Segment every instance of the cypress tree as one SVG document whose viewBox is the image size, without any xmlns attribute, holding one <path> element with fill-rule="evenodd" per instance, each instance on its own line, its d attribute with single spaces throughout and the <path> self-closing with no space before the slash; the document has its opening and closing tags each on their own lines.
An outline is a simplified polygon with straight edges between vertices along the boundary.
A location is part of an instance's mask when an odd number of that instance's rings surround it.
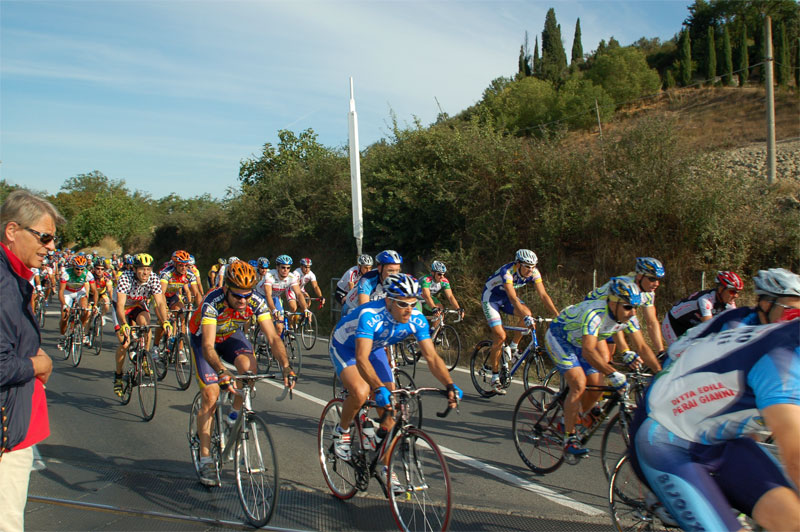
<svg viewBox="0 0 800 532">
<path fill-rule="evenodd" d="M 791 69 L 788 39 L 786 32 L 785 23 L 782 21 L 779 26 L 778 31 L 779 35 L 777 40 L 780 47 L 777 54 L 775 54 L 777 64 L 777 74 L 778 84 L 781 86 L 787 86 L 791 77 Z"/>
<path fill-rule="evenodd" d="M 542 36 L 542 74 L 544 79 L 556 82 L 560 81 L 563 73 L 567 67 L 567 60 L 561 37 L 560 27 L 557 22 L 554 9 L 550 8 L 547 13 Z"/>
<path fill-rule="evenodd" d="M 679 62 L 680 60 L 680 66 L 679 73 L 680 81 L 683 86 L 691 85 L 692 77 L 691 45 L 691 44 L 688 30 L 684 30 L 683 32 L 680 55 Z"/>
<path fill-rule="evenodd" d="M 574 36 L 571 54 L 571 65 L 580 64 L 583 60 L 583 51 L 581 39 L 580 19 L 578 18 L 576 23 Z"/>
<path fill-rule="evenodd" d="M 676 83 L 673 73 L 672 69 L 671 68 L 666 70 L 664 83 L 665 89 L 670 89 L 674 87 Z"/>
<path fill-rule="evenodd" d="M 525 59 L 524 48 L 521 44 L 519 53 L 518 64 L 518 73 L 520 78 L 525 75 L 526 68 L 525 63 Z"/>
<path fill-rule="evenodd" d="M 533 61 L 533 76 L 542 79 L 542 63 L 540 59 L 539 52 L 538 39 L 538 35 L 535 39 L 535 43 Z"/>
<path fill-rule="evenodd" d="M 800 92 L 800 38 L 798 38 L 796 49 L 795 67 L 794 71 L 795 77 L 795 86 Z"/>
<path fill-rule="evenodd" d="M 708 84 L 712 85 L 715 83 L 716 73 L 716 54 L 714 32 L 714 27 L 709 25 L 707 33 L 707 46 L 706 77 Z"/>
<path fill-rule="evenodd" d="M 723 50 L 724 70 L 723 81 L 725 86 L 729 86 L 732 84 L 733 68 L 733 63 L 729 29 L 727 22 L 724 26 L 723 39 Z"/>
<path fill-rule="evenodd" d="M 747 24 L 742 20 L 741 29 L 739 47 L 738 54 L 739 52 L 739 61 L 738 65 L 739 75 L 739 85 L 742 86 L 748 81 L 749 75 L 749 59 L 747 37 Z"/>
</svg>

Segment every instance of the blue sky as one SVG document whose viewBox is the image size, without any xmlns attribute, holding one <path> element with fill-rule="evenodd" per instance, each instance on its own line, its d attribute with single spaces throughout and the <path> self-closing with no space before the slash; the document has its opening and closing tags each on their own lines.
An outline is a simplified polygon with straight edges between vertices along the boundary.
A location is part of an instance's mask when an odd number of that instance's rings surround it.
<svg viewBox="0 0 800 532">
<path fill-rule="evenodd" d="M 258 153 L 265 142 L 277 143 L 277 130 L 313 128 L 323 144 L 333 147 L 346 146 L 349 76 L 354 78 L 361 148 L 388 135 L 391 111 L 403 125 L 418 117 L 425 126 L 436 119 L 439 104 L 452 115 L 476 102 L 493 78 L 515 74 L 519 49 L 527 29 L 532 50 L 534 36 L 541 33 L 547 9 L 554 6 L 568 57 L 571 50 L 575 21 L 580 16 L 584 52 L 594 50 L 600 40 L 613 36 L 625 46 L 643 36 L 669 39 L 680 30 L 690 2 L 682 0 L 604 2 L 600 1 L 282 1 L 227 2 L 183 0 L 160 1 L 90 0 L 57 2 L 0 0 L 0 179 L 55 194 L 66 178 L 95 170 L 158 197 L 173 193 L 186 197 L 207 193 L 221 198 L 229 187 L 238 187 L 239 161 Z"/>
</svg>

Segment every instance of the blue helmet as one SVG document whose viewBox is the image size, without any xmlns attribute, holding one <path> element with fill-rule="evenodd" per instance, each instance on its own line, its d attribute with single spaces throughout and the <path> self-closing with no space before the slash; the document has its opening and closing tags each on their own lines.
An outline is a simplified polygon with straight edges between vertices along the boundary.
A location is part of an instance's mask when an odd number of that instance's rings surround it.
<svg viewBox="0 0 800 532">
<path fill-rule="evenodd" d="M 253 259 L 252 259 L 248 261 L 248 264 L 254 268 L 257 268 L 258 263 L 257 260 Z"/>
<path fill-rule="evenodd" d="M 620 300 L 635 306 L 641 305 L 642 301 L 641 291 L 640 290 L 636 283 L 632 282 L 626 277 L 613 277 L 610 282 L 609 293 L 609 297 L 615 297 Z"/>
<path fill-rule="evenodd" d="M 662 263 L 657 259 L 650 257 L 637 257 L 635 268 L 635 272 L 639 274 L 649 275 L 660 279 L 664 277 L 665 271 Z"/>
<path fill-rule="evenodd" d="M 420 289 L 418 281 L 411 275 L 401 273 L 389 275 L 382 283 L 383 289 L 389 297 L 419 297 Z"/>
<path fill-rule="evenodd" d="M 293 259 L 289 256 L 284 254 L 279 256 L 276 259 L 276 263 L 280 265 L 292 265 L 293 263 Z"/>
<path fill-rule="evenodd" d="M 385 250 L 376 255 L 376 262 L 381 265 L 388 264 L 403 264 L 403 259 L 397 252 L 393 250 Z"/>
<path fill-rule="evenodd" d="M 269 268 L 269 260 L 265 257 L 262 256 L 257 259 L 258 268 L 263 268 L 261 269 Z"/>
<path fill-rule="evenodd" d="M 443 274 L 446 273 L 447 269 L 444 263 L 441 262 L 437 260 L 438 261 L 433 261 L 431 265 L 431 271 L 434 272 Z"/>
</svg>

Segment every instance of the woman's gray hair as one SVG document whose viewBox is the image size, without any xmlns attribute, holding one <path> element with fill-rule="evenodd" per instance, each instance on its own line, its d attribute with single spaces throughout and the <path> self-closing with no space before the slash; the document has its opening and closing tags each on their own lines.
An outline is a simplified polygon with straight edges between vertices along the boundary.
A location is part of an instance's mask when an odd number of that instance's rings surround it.
<svg viewBox="0 0 800 532">
<path fill-rule="evenodd" d="M 0 208 L 0 226 L 4 232 L 7 224 L 13 221 L 24 227 L 29 227 L 39 221 L 43 215 L 50 215 L 56 225 L 63 225 L 66 221 L 51 202 L 50 202 L 26 190 L 19 189 L 10 193 Z"/>
</svg>

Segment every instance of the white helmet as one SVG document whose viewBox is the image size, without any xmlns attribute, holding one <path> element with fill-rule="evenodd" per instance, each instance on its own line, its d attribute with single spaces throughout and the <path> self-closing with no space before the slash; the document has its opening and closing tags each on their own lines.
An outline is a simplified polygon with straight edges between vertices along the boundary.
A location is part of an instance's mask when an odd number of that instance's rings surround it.
<svg viewBox="0 0 800 532">
<path fill-rule="evenodd" d="M 792 296 L 796 296 L 800 297 L 800 276 L 788 270 L 781 268 L 772 268 L 767 270 L 760 270 L 753 278 L 756 294 L 777 297 Z"/>
<path fill-rule="evenodd" d="M 520 249 L 516 251 L 515 261 L 521 263 L 530 265 L 535 266 L 538 264 L 538 258 L 534 252 L 530 250 L 526 249 Z"/>
</svg>

